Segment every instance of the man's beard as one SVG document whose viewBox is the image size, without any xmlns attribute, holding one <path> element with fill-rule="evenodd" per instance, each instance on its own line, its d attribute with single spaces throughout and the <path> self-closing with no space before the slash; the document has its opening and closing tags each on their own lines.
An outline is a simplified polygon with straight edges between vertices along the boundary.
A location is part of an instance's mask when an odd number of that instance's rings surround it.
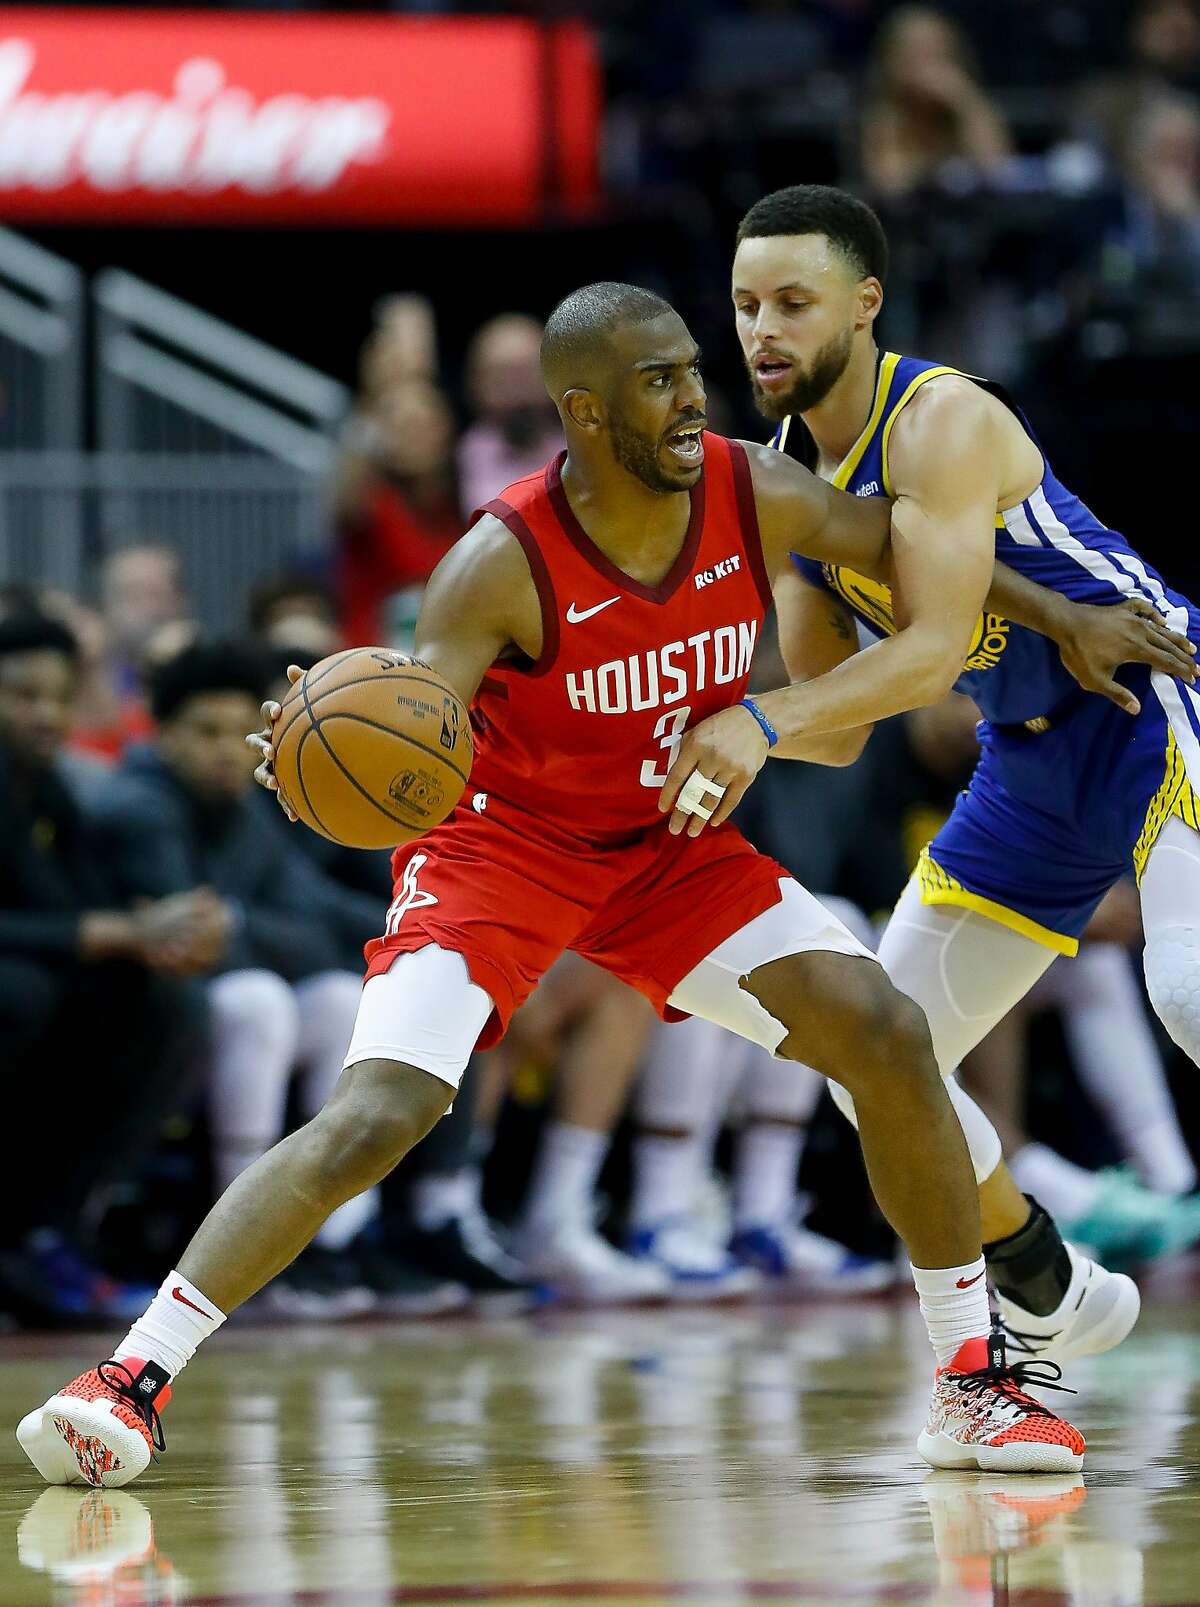
<svg viewBox="0 0 1200 1607">
<path fill-rule="evenodd" d="M 792 382 L 786 391 L 769 393 L 762 389 L 752 367 L 748 366 L 756 406 L 762 415 L 773 422 L 778 422 L 791 414 L 804 413 L 822 402 L 846 370 L 852 350 L 853 330 L 848 328 L 844 333 L 832 337 L 816 355 L 807 374 L 795 369 Z"/>
<path fill-rule="evenodd" d="M 660 494 L 671 494 L 687 488 L 679 479 L 671 478 L 663 469 L 657 456 L 662 442 L 653 442 L 613 419 L 610 430 L 613 453 L 618 463 L 651 490 Z"/>
</svg>

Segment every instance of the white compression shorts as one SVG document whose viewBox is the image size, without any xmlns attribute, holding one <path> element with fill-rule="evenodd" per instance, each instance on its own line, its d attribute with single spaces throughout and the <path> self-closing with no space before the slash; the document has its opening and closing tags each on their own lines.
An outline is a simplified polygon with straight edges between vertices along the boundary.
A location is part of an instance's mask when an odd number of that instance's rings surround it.
<svg viewBox="0 0 1200 1607">
<path fill-rule="evenodd" d="M 463 957 L 433 943 L 419 950 L 398 956 L 388 971 L 370 978 L 365 984 L 345 1066 L 369 1059 L 395 1060 L 423 1070 L 457 1088 L 466 1065 L 493 1007 L 489 995 L 470 979 Z M 875 961 L 875 956 L 818 900 L 793 879 L 780 882 L 781 900 L 726 939 L 678 983 L 668 1002 L 677 1009 L 712 1021 L 774 1053 L 787 1030 L 756 999 L 739 984 L 754 969 L 790 954 L 822 950 Z"/>
</svg>

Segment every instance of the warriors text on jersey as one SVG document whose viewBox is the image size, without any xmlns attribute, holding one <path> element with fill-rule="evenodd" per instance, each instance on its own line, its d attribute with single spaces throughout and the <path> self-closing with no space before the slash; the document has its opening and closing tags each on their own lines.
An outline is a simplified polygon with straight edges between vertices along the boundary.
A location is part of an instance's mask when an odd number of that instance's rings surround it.
<svg viewBox="0 0 1200 1607">
<path fill-rule="evenodd" d="M 956 689 L 972 697 L 985 717 L 979 728 L 983 755 L 968 791 L 923 858 L 919 873 L 926 902 L 960 904 L 982 911 L 1064 952 L 1072 952 L 1100 896 L 1129 867 L 1139 873 L 1164 821 L 1173 814 L 1200 824 L 1200 699 L 1183 681 L 1135 667 L 1121 673 L 1142 701 L 1142 714 L 1133 720 L 1101 698 L 1082 693 L 1063 666 L 1054 642 L 991 613 L 981 616 Z M 1200 612 L 1057 480 L 1045 458 L 1041 482 L 1021 504 L 995 513 L 996 556 L 1026 576 L 1079 602 L 1108 604 L 1136 594 L 1152 603 L 1171 627 L 1200 641 Z M 956 369 L 887 352 L 880 360 L 871 414 L 858 440 L 833 476 L 833 484 L 859 496 L 890 496 L 889 441 L 894 421 L 920 387 Z M 877 638 L 895 631 L 890 589 L 842 567 L 792 555 L 804 578 L 846 601 L 863 627 Z M 813 443 L 800 418 L 781 423 L 772 445 L 811 465 Z M 1024 417 L 998 387 L 977 380 L 1009 407 L 1032 436 Z"/>
</svg>

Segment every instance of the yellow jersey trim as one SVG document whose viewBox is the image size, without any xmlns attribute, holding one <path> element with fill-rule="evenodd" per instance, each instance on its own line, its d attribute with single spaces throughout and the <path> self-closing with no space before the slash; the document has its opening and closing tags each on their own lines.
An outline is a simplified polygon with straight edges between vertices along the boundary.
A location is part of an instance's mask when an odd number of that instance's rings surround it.
<svg viewBox="0 0 1200 1607">
<path fill-rule="evenodd" d="M 972 910 L 1060 954 L 1073 956 L 1078 952 L 1079 939 L 1056 932 L 997 902 L 967 890 L 934 861 L 925 847 L 919 858 L 916 873 L 922 903 L 930 905 L 948 905 Z"/>
<path fill-rule="evenodd" d="M 1200 830 L 1200 799 L 1187 774 L 1185 763 L 1173 730 L 1168 724 L 1164 764 L 1164 778 L 1158 790 L 1148 806 L 1141 833 L 1134 847 L 1132 859 L 1136 880 L 1140 883 L 1149 855 L 1169 818 L 1178 817 L 1195 830 Z"/>
<path fill-rule="evenodd" d="M 886 353 L 881 358 L 876 383 L 876 391 L 871 413 L 863 430 L 854 445 L 838 467 L 830 483 L 836 488 L 844 490 L 875 435 L 882 417 L 896 368 L 901 359 L 898 354 Z"/>
<path fill-rule="evenodd" d="M 793 415 L 788 414 L 783 421 L 780 433 L 778 444 L 776 449 L 782 452 L 785 449 L 788 435 L 792 421 Z"/>
<path fill-rule="evenodd" d="M 925 370 L 911 381 L 893 407 L 884 426 L 881 444 L 882 477 L 885 494 L 891 499 L 894 495 L 889 469 L 889 447 L 890 435 L 896 419 L 918 389 L 929 381 L 946 376 L 965 377 L 959 371 L 947 365 Z"/>
</svg>

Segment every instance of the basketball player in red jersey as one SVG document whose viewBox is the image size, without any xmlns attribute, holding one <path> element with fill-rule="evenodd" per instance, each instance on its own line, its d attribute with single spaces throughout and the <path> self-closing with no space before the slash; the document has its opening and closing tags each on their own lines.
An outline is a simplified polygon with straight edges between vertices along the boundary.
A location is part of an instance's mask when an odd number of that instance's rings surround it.
<svg viewBox="0 0 1200 1607">
<path fill-rule="evenodd" d="M 872 955 L 776 863 L 755 852 L 733 828 L 676 837 L 659 814 L 658 798 L 685 728 L 739 702 L 748 732 L 772 740 L 745 688 L 755 640 L 789 550 L 871 571 L 881 564 L 889 535 L 886 504 L 841 495 L 782 454 L 707 434 L 697 348 L 679 316 L 660 298 L 633 286 L 597 283 L 568 296 L 546 324 L 542 371 L 567 433 L 568 452 L 492 501 L 432 576 L 417 631 L 417 652 L 472 704 L 478 751 L 470 788 L 451 819 L 395 853 L 396 892 L 382 937 L 368 946 L 367 981 L 343 1076 L 325 1110 L 241 1175 L 217 1203 L 147 1311 L 112 1355 L 22 1420 L 17 1437 L 47 1481 L 123 1485 L 149 1464 L 170 1382 L 228 1313 L 292 1261 L 335 1207 L 379 1181 L 445 1112 L 475 1044 L 489 1045 L 561 950 L 571 947 L 641 990 L 665 1017 L 696 1013 L 833 1077 L 853 1095 L 868 1172 L 880 1206 L 907 1247 L 939 1366 L 922 1454 L 1001 1471 L 1075 1470 L 1083 1459 L 1083 1436 L 1022 1391 L 1023 1368 L 1006 1369 L 990 1328 L 976 1186 L 963 1134 L 940 1077 L 922 1013 L 892 986 Z M 678 796 L 679 816 L 711 817 L 720 792 L 701 775 Z"/>
</svg>

